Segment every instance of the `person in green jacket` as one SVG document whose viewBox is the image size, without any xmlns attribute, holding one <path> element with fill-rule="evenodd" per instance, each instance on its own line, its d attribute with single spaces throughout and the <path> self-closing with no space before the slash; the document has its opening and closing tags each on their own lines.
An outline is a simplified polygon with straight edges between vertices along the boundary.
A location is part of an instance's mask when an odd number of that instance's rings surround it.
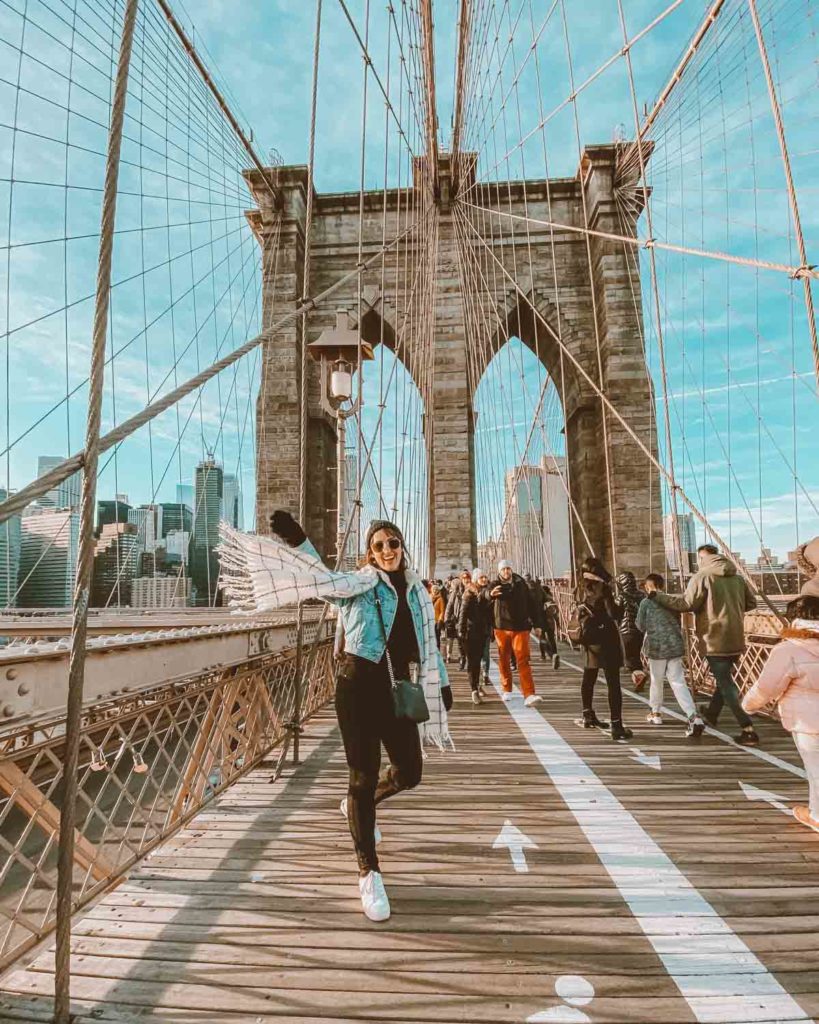
<svg viewBox="0 0 819 1024">
<path fill-rule="evenodd" d="M 741 707 L 739 692 L 731 672 L 745 648 L 744 613 L 756 608 L 757 602 L 746 581 L 737 573 L 736 566 L 712 544 L 703 544 L 697 550 L 699 570 L 692 576 L 683 595 L 679 596 L 654 591 L 647 596 L 664 607 L 680 612 L 693 612 L 695 616 L 695 629 L 704 650 L 708 664 L 716 682 L 716 688 L 709 704 L 701 710 L 704 719 L 714 727 L 724 704 L 730 708 L 742 730 L 735 740 L 744 745 L 758 745 L 759 739 L 750 717 Z"/>
</svg>

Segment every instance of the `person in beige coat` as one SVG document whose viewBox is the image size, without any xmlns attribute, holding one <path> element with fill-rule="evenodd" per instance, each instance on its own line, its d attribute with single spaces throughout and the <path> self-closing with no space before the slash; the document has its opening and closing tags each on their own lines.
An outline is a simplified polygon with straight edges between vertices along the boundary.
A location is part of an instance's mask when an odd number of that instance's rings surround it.
<svg viewBox="0 0 819 1024">
<path fill-rule="evenodd" d="M 744 697 L 742 707 L 752 714 L 771 703 L 776 702 L 784 728 L 790 732 L 805 766 L 809 790 L 809 805 L 793 807 L 794 816 L 802 823 L 819 833 L 819 597 L 807 594 L 789 603 L 785 612 L 790 624 L 782 633 L 782 640 L 773 649 L 757 681 Z"/>
</svg>

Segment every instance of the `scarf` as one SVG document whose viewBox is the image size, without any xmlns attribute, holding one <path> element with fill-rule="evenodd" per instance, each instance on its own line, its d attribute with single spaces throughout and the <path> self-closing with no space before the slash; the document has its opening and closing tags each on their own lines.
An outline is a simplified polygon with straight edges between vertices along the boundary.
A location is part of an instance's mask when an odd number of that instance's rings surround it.
<svg viewBox="0 0 819 1024">
<path fill-rule="evenodd" d="M 222 522 L 220 526 L 220 544 L 217 549 L 221 565 L 219 586 L 224 592 L 231 607 L 247 613 L 269 611 L 314 598 L 329 601 L 354 598 L 372 590 L 380 579 L 391 587 L 386 574 L 371 566 L 350 572 L 339 572 L 328 569 L 315 552 L 292 548 L 275 538 L 243 533 Z M 422 635 L 418 638 L 421 661 L 419 674 L 430 715 L 429 721 L 418 725 L 422 743 L 442 750 L 453 745 L 440 692 L 441 679 L 432 600 L 416 573 L 407 572 L 407 601 L 412 590 L 417 595 L 422 621 Z"/>
</svg>

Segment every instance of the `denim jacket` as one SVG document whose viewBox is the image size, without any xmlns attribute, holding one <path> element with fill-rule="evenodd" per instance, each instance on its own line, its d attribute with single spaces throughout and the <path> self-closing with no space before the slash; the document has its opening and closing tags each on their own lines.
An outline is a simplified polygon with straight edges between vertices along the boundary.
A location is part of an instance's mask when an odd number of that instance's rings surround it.
<svg viewBox="0 0 819 1024">
<path fill-rule="evenodd" d="M 398 596 L 385 574 L 379 571 L 375 588 L 353 597 L 327 599 L 340 610 L 340 627 L 344 635 L 344 650 L 348 653 L 378 664 L 384 656 L 387 638 L 392 628 L 397 609 Z M 415 573 L 407 571 L 407 599 L 422 661 L 430 654 L 423 649 L 425 633 L 423 627 L 422 600 L 429 604 L 428 613 L 434 621 L 434 613 L 430 597 L 423 586 L 413 586 L 421 581 Z M 439 651 L 435 651 L 442 688 L 449 685 L 447 670 Z M 298 549 L 319 557 L 309 538 Z M 380 600 L 383 622 L 382 626 L 376 599 Z"/>
</svg>

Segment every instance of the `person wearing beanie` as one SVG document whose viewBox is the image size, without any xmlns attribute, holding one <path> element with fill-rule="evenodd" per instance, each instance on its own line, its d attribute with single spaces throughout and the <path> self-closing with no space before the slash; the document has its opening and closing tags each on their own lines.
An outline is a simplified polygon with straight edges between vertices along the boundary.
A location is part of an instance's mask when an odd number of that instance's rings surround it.
<svg viewBox="0 0 819 1024">
<path fill-rule="evenodd" d="M 507 560 L 501 560 L 498 564 L 498 576 L 489 584 L 489 595 L 492 602 L 492 618 L 495 639 L 498 646 L 499 667 L 504 701 L 510 700 L 513 695 L 511 657 L 514 652 L 519 673 L 521 690 L 527 707 L 539 703 L 542 699 L 536 694 L 530 663 L 530 632 L 538 613 L 533 601 L 530 590 L 522 576 L 514 574 L 511 563 Z"/>
<path fill-rule="evenodd" d="M 491 629 L 491 606 L 480 586 L 480 580 L 485 574 L 479 569 L 475 569 L 464 591 L 459 619 L 459 635 L 462 647 L 466 654 L 467 664 L 473 704 L 478 705 L 482 703 L 481 668 L 484 651 Z"/>
<path fill-rule="evenodd" d="M 411 570 L 401 530 L 392 522 L 378 519 L 367 530 L 364 566 L 355 572 L 334 572 L 327 569 L 302 529 L 287 511 L 274 511 L 270 523 L 274 538 L 244 534 L 223 524 L 220 551 L 224 588 L 232 604 L 263 611 L 307 598 L 322 598 L 338 605 L 345 647 L 338 660 L 335 705 L 349 773 L 347 794 L 340 807 L 348 823 L 359 867 L 359 889 L 364 913 L 371 921 L 386 921 L 391 913 L 376 850 L 376 808 L 385 800 L 420 784 L 423 766 L 422 743 L 432 743 L 442 750 L 451 745 L 446 715 L 453 702 L 446 669 L 436 644 L 433 603 L 421 579 Z M 416 677 L 421 684 L 430 718 L 422 724 L 396 713 L 391 682 Z M 382 745 L 390 760 L 387 769 L 380 771 Z"/>
</svg>

